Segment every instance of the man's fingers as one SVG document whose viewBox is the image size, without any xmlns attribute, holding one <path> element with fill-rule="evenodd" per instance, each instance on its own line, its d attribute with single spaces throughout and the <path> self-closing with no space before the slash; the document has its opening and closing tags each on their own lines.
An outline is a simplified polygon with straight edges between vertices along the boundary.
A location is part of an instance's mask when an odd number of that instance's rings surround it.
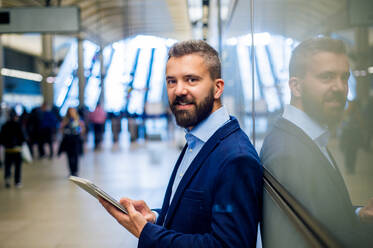
<svg viewBox="0 0 373 248">
<path fill-rule="evenodd" d="M 128 211 L 128 215 L 125 214 L 118 210 L 108 202 L 102 198 L 98 198 L 100 202 L 109 213 L 123 226 L 130 232 L 138 238 L 140 234 L 147 222 L 147 221 L 135 208 L 132 200 L 127 198 L 123 198 L 120 200 L 120 204 L 124 206 L 127 210 Z"/>
<path fill-rule="evenodd" d="M 144 202 L 146 201 L 140 200 L 134 200 L 133 203 L 134 206 L 138 206 L 147 207 L 146 203 Z"/>
<path fill-rule="evenodd" d="M 131 200 L 127 198 L 123 198 L 120 200 L 120 204 L 124 206 L 127 209 L 128 213 L 130 216 L 135 214 L 137 212 L 132 203 L 132 200 Z"/>
<path fill-rule="evenodd" d="M 100 197 L 99 200 L 99 201 L 106 210 L 112 215 L 114 208 L 109 202 L 104 199 Z"/>
<path fill-rule="evenodd" d="M 110 203 L 104 199 L 100 197 L 99 200 L 99 201 L 102 205 L 109 213 L 111 215 L 116 219 L 119 221 L 121 221 L 121 219 L 126 218 L 125 214 L 124 214 L 115 207 Z"/>
<path fill-rule="evenodd" d="M 104 199 L 100 197 L 99 196 L 99 201 L 103 206 L 106 210 L 108 207 L 110 207 L 111 204 Z"/>
</svg>

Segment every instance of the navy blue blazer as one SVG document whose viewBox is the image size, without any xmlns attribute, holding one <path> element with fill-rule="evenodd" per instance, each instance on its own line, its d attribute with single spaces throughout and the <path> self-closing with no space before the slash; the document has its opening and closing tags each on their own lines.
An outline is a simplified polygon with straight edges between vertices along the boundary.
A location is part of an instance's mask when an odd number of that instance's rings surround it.
<svg viewBox="0 0 373 248">
<path fill-rule="evenodd" d="M 139 238 L 138 247 L 215 247 L 256 247 L 257 228 L 261 213 L 262 177 L 262 170 L 257 153 L 246 135 L 240 128 L 237 120 L 232 116 L 230 121 L 215 132 L 202 148 L 187 170 L 178 187 L 171 203 L 169 203 L 172 187 L 178 167 L 186 150 L 185 146 L 175 166 L 168 185 L 163 205 L 156 224 L 147 223 L 144 228 Z"/>
</svg>

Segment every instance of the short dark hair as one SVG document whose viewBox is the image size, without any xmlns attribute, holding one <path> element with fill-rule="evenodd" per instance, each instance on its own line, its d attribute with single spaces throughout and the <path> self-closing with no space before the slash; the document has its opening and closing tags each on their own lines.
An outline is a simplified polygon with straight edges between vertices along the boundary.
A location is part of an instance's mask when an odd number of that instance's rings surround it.
<svg viewBox="0 0 373 248">
<path fill-rule="evenodd" d="M 15 109 L 13 108 L 9 110 L 9 120 L 15 120 L 18 116 L 18 115 Z"/>
<path fill-rule="evenodd" d="M 173 57 L 181 57 L 187 55 L 193 54 L 197 54 L 201 56 L 204 60 L 207 66 L 211 79 L 215 80 L 216 79 L 221 78 L 221 64 L 218 53 L 214 48 L 204 41 L 200 40 L 187 40 L 189 41 L 184 41 L 176 43 L 171 47 L 168 53 L 168 60 Z"/>
<path fill-rule="evenodd" d="M 304 77 L 306 73 L 309 59 L 313 55 L 320 52 L 331 52 L 337 54 L 346 54 L 346 47 L 343 41 L 326 37 L 316 37 L 318 38 L 313 38 L 306 40 L 302 42 L 293 50 L 289 66 L 289 77 Z"/>
</svg>

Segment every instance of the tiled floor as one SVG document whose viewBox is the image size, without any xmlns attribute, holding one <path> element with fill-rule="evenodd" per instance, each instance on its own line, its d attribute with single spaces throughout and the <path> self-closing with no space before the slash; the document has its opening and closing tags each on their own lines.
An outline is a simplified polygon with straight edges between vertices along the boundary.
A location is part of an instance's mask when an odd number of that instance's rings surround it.
<svg viewBox="0 0 373 248">
<path fill-rule="evenodd" d="M 0 170 L 1 175 L 0 196 L 0 248 L 36 248 L 101 247 L 136 247 L 138 241 L 116 222 L 101 206 L 97 200 L 67 180 L 68 173 L 66 159 L 63 154 L 60 158 L 39 160 L 31 164 L 23 164 L 23 181 L 24 187 L 20 189 L 13 188 L 5 189 L 3 185 L 3 169 Z M 144 199 L 152 207 L 160 207 L 167 184 L 173 165 L 177 158 L 179 151 L 172 146 L 164 143 L 158 143 L 152 142 L 134 146 L 114 149 L 105 147 L 97 153 L 88 148 L 80 163 L 80 176 L 90 179 L 117 199 L 124 196 L 136 199 Z"/>
</svg>

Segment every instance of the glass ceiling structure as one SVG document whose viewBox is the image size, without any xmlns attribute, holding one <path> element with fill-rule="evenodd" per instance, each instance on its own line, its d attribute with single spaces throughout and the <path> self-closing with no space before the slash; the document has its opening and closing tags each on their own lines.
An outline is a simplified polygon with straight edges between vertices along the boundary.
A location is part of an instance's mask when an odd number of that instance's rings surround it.
<svg viewBox="0 0 373 248">
<path fill-rule="evenodd" d="M 103 53 L 104 66 L 106 73 L 104 77 L 104 107 L 107 112 L 125 112 L 131 115 L 143 115 L 146 103 L 161 103 L 164 78 L 164 74 L 168 49 L 175 41 L 151 36 L 136 36 L 136 37 L 116 42 L 104 48 Z M 55 102 L 56 106 L 61 108 L 61 114 L 65 113 L 68 107 L 72 106 L 75 107 L 79 105 L 78 90 L 77 40 L 74 40 L 56 78 L 55 85 Z M 83 41 L 84 57 L 84 71 L 86 79 L 85 94 L 84 103 L 92 112 L 99 101 L 101 92 L 101 80 L 99 48 L 100 47 L 89 41 Z"/>
<path fill-rule="evenodd" d="M 144 116 L 147 105 L 162 105 L 162 98 L 164 86 L 164 75 L 168 49 L 175 41 L 152 36 L 139 36 L 116 42 L 104 48 L 103 53 L 104 66 L 106 73 L 104 79 L 104 107 L 106 111 L 116 113 L 121 112 L 133 116 Z M 255 38 L 255 91 L 254 95 L 255 99 L 266 103 L 266 112 L 273 112 L 281 109 L 290 102 L 290 93 L 288 85 L 288 66 L 291 52 L 299 42 L 277 35 L 272 35 L 268 33 L 256 33 Z M 69 51 L 56 78 L 55 85 L 55 105 L 61 108 L 61 114 L 64 114 L 69 106 L 75 107 L 79 105 L 78 95 L 77 56 L 77 40 L 71 43 Z M 83 44 L 84 54 L 84 71 L 86 79 L 84 103 L 92 112 L 99 101 L 101 92 L 99 47 L 91 42 L 85 40 Z M 252 97 L 251 54 L 251 39 L 249 35 L 228 39 L 226 45 L 233 47 L 236 54 L 227 54 L 236 58 L 239 71 L 239 78 L 245 103 L 245 112 L 249 114 Z M 355 79 L 351 75 L 349 99 L 353 99 L 355 95 Z"/>
</svg>

